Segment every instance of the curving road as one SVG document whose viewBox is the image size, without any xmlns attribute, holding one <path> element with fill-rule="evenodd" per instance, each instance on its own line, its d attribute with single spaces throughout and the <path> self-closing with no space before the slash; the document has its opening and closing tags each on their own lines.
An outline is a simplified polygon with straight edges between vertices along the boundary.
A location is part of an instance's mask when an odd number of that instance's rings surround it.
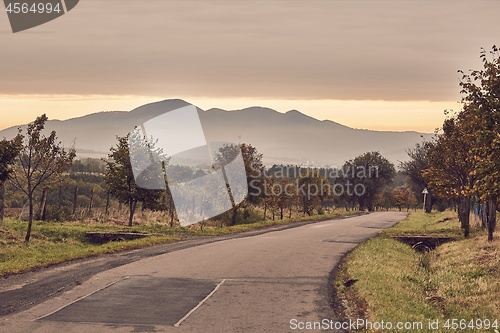
<svg viewBox="0 0 500 333">
<path fill-rule="evenodd" d="M 24 311 L 0 317 L 0 332 L 191 332 L 285 332 L 294 331 L 295 323 L 313 322 L 332 317 L 328 285 L 330 272 L 344 254 L 360 243 L 405 218 L 407 213 L 382 212 L 339 220 L 331 220 L 308 224 L 300 227 L 198 245 L 142 259 L 98 273 L 76 286 Z"/>
</svg>

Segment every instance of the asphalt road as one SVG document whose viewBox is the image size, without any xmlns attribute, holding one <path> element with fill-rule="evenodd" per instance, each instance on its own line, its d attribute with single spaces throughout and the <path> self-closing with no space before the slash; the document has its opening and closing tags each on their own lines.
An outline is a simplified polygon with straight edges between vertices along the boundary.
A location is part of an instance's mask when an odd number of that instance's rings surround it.
<svg viewBox="0 0 500 333">
<path fill-rule="evenodd" d="M 180 247 L 171 251 L 163 251 L 125 264 L 116 262 L 105 269 L 96 270 L 84 279 L 62 287 L 62 292 L 53 294 L 44 301 L 38 300 L 34 306 L 25 305 L 26 310 L 0 317 L 0 332 L 219 332 L 293 332 L 293 323 L 319 321 L 326 318 L 333 318 L 329 288 L 329 274 L 344 254 L 366 239 L 393 225 L 405 217 L 406 213 L 377 213 L 339 220 L 331 220 L 305 225 L 295 228 L 257 234 L 250 237 L 226 239 L 222 241 L 193 244 L 176 244 Z M 4 280 L 0 285 L 0 307 L 5 299 L 2 295 L 13 294 L 33 284 L 27 282 L 9 285 Z M 65 265 L 61 270 L 62 276 L 73 269 Z M 58 275 L 52 270 L 47 276 L 53 279 Z M 106 265 L 110 259 L 102 258 L 102 265 Z M 43 282 L 38 279 L 35 284 Z"/>
</svg>

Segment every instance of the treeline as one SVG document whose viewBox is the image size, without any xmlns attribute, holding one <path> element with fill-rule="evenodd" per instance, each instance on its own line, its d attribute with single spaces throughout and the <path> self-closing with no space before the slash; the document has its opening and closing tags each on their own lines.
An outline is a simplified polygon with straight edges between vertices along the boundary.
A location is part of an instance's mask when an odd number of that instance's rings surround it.
<svg viewBox="0 0 500 333">
<path fill-rule="evenodd" d="M 111 148 L 108 159 L 87 159 L 75 160 L 76 155 L 74 149 L 64 149 L 58 141 L 55 132 L 45 136 L 43 131 L 47 118 L 44 114 L 28 126 L 26 133 L 20 132 L 13 140 L 0 140 L 0 217 L 3 218 L 4 206 L 18 209 L 19 217 L 29 222 L 25 241 L 29 241 L 32 220 L 52 220 L 61 221 L 76 220 L 103 221 L 123 223 L 126 213 L 128 226 L 133 224 L 136 211 L 158 212 L 154 219 L 172 227 L 178 222 L 174 202 L 167 185 L 165 190 L 149 190 L 137 186 L 133 174 L 127 137 L 118 138 L 116 146 Z M 377 152 L 368 152 L 348 161 L 338 168 L 318 168 L 307 166 L 275 165 L 267 169 L 262 162 L 262 154 L 250 144 L 243 143 L 238 146 L 243 158 L 247 178 L 248 196 L 225 213 L 209 220 L 217 225 L 233 225 L 237 223 L 246 223 L 264 219 L 281 219 L 294 216 L 320 214 L 340 208 L 348 210 L 366 210 L 370 211 L 395 208 L 404 209 L 417 208 L 419 200 L 410 189 L 407 176 L 395 170 L 394 165 Z M 176 173 L 190 179 L 202 176 L 207 172 L 184 165 L 175 165 Z M 222 147 L 220 152 L 229 151 L 229 147 Z"/>
<path fill-rule="evenodd" d="M 456 206 L 465 237 L 470 235 L 470 214 L 472 210 L 481 217 L 482 227 L 488 230 L 488 238 L 491 242 L 496 226 L 496 212 L 499 208 L 500 184 L 500 59 L 497 46 L 493 46 L 489 54 L 483 49 L 479 55 L 483 65 L 483 70 L 473 70 L 468 73 L 459 70 L 462 99 L 462 108 L 459 112 L 445 111 L 447 118 L 444 122 L 441 130 L 432 141 L 428 141 L 418 145 L 408 152 L 412 160 L 402 163 L 401 167 L 411 178 L 415 188 L 421 191 L 425 187 L 430 192 L 425 211 L 429 212 L 437 200 L 447 200 Z"/>
</svg>

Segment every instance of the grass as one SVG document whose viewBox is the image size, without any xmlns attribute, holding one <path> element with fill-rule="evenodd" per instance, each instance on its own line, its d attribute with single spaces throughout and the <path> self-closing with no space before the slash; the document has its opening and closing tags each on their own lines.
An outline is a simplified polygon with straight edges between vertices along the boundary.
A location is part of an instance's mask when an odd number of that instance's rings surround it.
<svg viewBox="0 0 500 333">
<path fill-rule="evenodd" d="M 100 226 L 83 225 L 75 223 L 34 222 L 30 243 L 25 244 L 24 240 L 26 223 L 17 220 L 7 219 L 0 226 L 0 276 L 27 271 L 35 268 L 44 267 L 54 264 L 74 259 L 95 256 L 101 254 L 133 249 L 151 245 L 175 241 L 180 238 L 169 235 L 156 235 L 146 238 L 120 242 L 112 242 L 100 245 L 88 242 L 85 238 L 85 231 L 100 231 L 113 232 L 123 228 Z"/>
<path fill-rule="evenodd" d="M 327 213 L 318 215 L 304 216 L 298 216 L 290 218 L 284 218 L 283 220 L 275 219 L 276 220 L 269 219 L 257 221 L 258 222 L 237 224 L 233 226 L 227 226 L 219 227 L 212 225 L 204 226 L 201 230 L 200 223 L 191 228 L 177 229 L 177 232 L 180 232 L 193 235 L 205 235 L 212 236 L 233 234 L 275 226 L 286 225 L 298 222 L 317 221 L 350 216 L 359 214 L 359 211 L 345 211 L 335 211 L 331 213 Z"/>
<path fill-rule="evenodd" d="M 50 222 L 34 221 L 30 242 L 25 244 L 24 239 L 27 223 L 9 217 L 0 223 L 0 276 L 28 271 L 37 268 L 44 267 L 70 260 L 89 257 L 109 253 L 140 248 L 148 246 L 167 243 L 181 240 L 187 237 L 227 235 L 269 227 L 303 221 L 325 219 L 351 215 L 358 212 L 351 212 L 340 211 L 328 214 L 294 218 L 274 221 L 270 220 L 232 226 L 218 227 L 208 224 L 201 228 L 200 224 L 183 228 L 179 227 L 171 228 L 166 227 L 165 223 L 152 223 L 140 224 L 129 227 L 108 223 L 56 222 Z M 84 237 L 86 232 L 136 232 L 152 234 L 146 238 L 101 244 L 93 244 Z"/>
<path fill-rule="evenodd" d="M 398 224 L 392 228 L 384 230 L 383 235 L 391 236 L 396 235 L 427 234 L 438 234 L 442 236 L 461 236 L 463 233 L 455 213 L 451 211 L 446 211 L 442 212 L 433 212 L 429 214 L 425 214 L 421 212 L 411 212 L 407 219 Z"/>
<path fill-rule="evenodd" d="M 486 234 L 476 228 L 471 239 L 462 239 L 444 244 L 429 253 L 416 253 L 410 246 L 388 237 L 397 234 L 412 234 L 423 233 L 427 234 L 454 235 L 461 234 L 458 220 L 453 212 L 425 214 L 418 212 L 410 214 L 409 218 L 358 247 L 348 255 L 339 269 L 334 282 L 336 290 L 346 310 L 346 315 L 352 319 L 364 318 L 373 322 L 421 322 L 424 326 L 418 332 L 458 332 L 454 330 L 447 330 L 444 325 L 448 319 L 466 319 L 467 323 L 480 319 L 500 320 L 500 240 L 486 242 Z M 440 326 L 438 330 L 428 328 L 428 320 L 440 319 Z M 460 332 L 496 332 L 491 328 L 487 330 L 475 330 L 467 328 Z M 356 282 L 348 287 L 348 280 Z M 387 328 L 386 332 L 393 332 Z"/>
</svg>

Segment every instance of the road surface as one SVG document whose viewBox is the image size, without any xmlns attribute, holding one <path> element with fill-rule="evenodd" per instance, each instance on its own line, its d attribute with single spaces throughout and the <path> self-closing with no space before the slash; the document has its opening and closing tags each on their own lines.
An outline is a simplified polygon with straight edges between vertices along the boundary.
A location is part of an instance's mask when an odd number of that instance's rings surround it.
<svg viewBox="0 0 500 333">
<path fill-rule="evenodd" d="M 0 317 L 0 332 L 36 332 L 43 333 L 66 332 L 269 332 L 285 332 L 294 331 L 295 324 L 318 321 L 333 316 L 329 291 L 329 275 L 342 256 L 361 242 L 398 222 L 406 217 L 406 213 L 382 212 L 339 220 L 331 220 L 309 224 L 295 228 L 204 244 L 146 258 L 98 273 L 73 288 L 21 312 Z"/>
</svg>

